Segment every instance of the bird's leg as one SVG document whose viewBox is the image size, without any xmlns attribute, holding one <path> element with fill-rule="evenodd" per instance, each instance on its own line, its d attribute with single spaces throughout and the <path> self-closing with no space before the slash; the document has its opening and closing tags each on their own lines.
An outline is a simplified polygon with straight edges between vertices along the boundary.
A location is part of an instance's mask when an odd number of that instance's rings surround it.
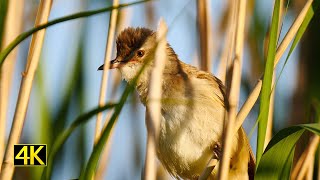
<svg viewBox="0 0 320 180">
<path fill-rule="evenodd" d="M 213 150 L 214 158 L 218 160 L 220 160 L 222 155 L 222 153 L 221 144 L 218 142 L 214 145 Z"/>
<path fill-rule="evenodd" d="M 222 154 L 221 146 L 219 142 L 217 142 L 212 146 L 214 147 L 211 147 L 213 151 L 213 155 L 209 162 L 208 163 L 206 167 L 198 179 L 199 180 L 207 180 L 212 174 L 212 172 L 216 166 L 219 162 L 221 158 Z M 213 176 L 215 176 L 214 174 Z"/>
</svg>

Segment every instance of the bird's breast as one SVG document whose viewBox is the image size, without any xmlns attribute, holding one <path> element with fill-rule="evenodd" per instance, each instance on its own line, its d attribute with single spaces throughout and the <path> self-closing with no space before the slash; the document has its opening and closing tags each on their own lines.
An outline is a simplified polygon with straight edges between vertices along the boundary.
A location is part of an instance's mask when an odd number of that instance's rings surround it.
<svg viewBox="0 0 320 180">
<path fill-rule="evenodd" d="M 205 166 L 212 155 L 212 146 L 219 140 L 222 129 L 222 124 L 220 121 L 218 112 L 212 108 L 202 106 L 196 103 L 196 108 L 189 104 L 187 105 L 163 105 L 162 110 L 162 119 L 160 127 L 159 139 L 158 156 L 160 160 L 173 175 L 178 174 L 178 175 L 190 178 L 191 176 L 200 175 Z"/>
</svg>

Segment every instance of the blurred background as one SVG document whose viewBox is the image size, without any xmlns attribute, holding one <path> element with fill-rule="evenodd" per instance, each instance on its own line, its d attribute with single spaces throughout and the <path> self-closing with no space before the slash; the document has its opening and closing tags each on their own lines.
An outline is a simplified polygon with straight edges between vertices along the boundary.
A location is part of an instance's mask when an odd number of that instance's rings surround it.
<svg viewBox="0 0 320 180">
<path fill-rule="evenodd" d="M 22 137 L 20 143 L 44 143 L 51 144 L 59 133 L 70 124 L 77 116 L 98 106 L 99 92 L 102 74 L 97 68 L 103 64 L 109 23 L 110 12 L 66 22 L 52 26 L 47 29 L 40 62 L 34 82 Z M 290 125 L 308 122 L 306 116 L 314 99 L 320 98 L 319 67 L 320 63 L 319 47 L 316 43 L 320 43 L 319 25 L 319 14 L 316 14 L 298 47 L 290 57 L 275 89 L 274 119 L 273 134 Z M 124 8 L 119 11 L 116 34 L 128 26 L 141 26 L 156 30 L 158 20 L 162 17 L 167 22 L 169 30 L 167 39 L 182 61 L 201 68 L 200 33 L 197 3 L 202 0 L 158 0 Z M 97 177 L 105 179 L 140 179 L 144 161 L 146 134 L 144 115 L 145 108 L 140 104 L 136 94 L 133 94 L 123 109 L 113 132 L 111 150 L 108 158 L 102 157 L 101 161 L 105 163 L 105 168 Z M 245 48 L 241 92 L 240 108 L 264 70 L 264 49 L 273 7 L 273 1 L 267 0 L 247 0 Z M 94 118 L 73 133 L 66 143 L 56 159 L 52 179 L 71 179 L 78 178 L 81 169 L 92 151 L 96 118 Z M 211 63 L 207 69 L 214 74 L 218 74 L 218 68 L 224 48 L 231 1 L 212 1 L 208 0 L 206 8 L 208 14 L 207 23 L 210 27 L 209 56 Z M 6 131 L 1 134 L 7 141 L 14 113 L 21 80 L 21 74 L 24 70 L 30 42 L 29 38 L 18 45 L 16 58 L 9 97 L 9 104 L 6 111 Z M 81 11 L 97 9 L 113 5 L 111 0 L 53 0 L 49 21 L 64 16 Z M 21 0 L 21 9 L 21 25 L 17 28 L 22 32 L 31 29 L 34 23 L 39 1 L 35 0 Z M 116 70 L 110 70 L 106 102 L 116 102 L 122 93 L 125 86 Z M 281 40 L 305 3 L 305 0 L 291 0 L 287 10 L 285 4 L 283 24 L 280 35 Z M 258 102 L 244 123 L 244 128 L 249 136 L 252 147 L 255 153 L 256 135 L 254 127 L 259 107 Z M 15 170 L 15 179 L 39 179 L 43 168 L 31 167 L 20 167 Z M 164 170 L 159 167 L 159 179 L 171 179 Z M 277 69 L 277 79 L 285 62 L 283 57 Z M 120 0 L 121 4 L 134 1 Z M 113 58 L 117 51 L 113 48 Z M 3 31 L 4 24 L 0 26 Z M 105 111 L 104 116 L 109 113 Z"/>
</svg>

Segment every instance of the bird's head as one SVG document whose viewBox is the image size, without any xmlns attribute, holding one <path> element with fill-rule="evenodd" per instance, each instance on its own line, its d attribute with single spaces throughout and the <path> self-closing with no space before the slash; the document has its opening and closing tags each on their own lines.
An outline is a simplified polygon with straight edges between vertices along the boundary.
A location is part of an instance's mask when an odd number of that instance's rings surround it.
<svg viewBox="0 0 320 180">
<path fill-rule="evenodd" d="M 122 31 L 118 36 L 116 41 L 116 45 L 117 51 L 116 58 L 110 62 L 109 68 L 112 69 L 116 68 L 120 70 L 122 76 L 126 81 L 130 81 L 136 76 L 143 64 L 149 60 L 154 57 L 155 48 L 157 43 L 156 38 L 156 33 L 150 29 L 144 28 L 135 28 L 129 27 Z M 97 69 L 99 70 L 103 70 L 104 64 Z"/>
</svg>

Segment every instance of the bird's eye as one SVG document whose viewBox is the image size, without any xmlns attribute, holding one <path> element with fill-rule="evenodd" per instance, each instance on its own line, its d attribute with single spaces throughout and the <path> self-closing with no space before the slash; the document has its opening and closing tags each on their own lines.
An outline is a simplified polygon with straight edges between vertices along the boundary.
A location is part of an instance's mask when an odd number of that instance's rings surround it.
<svg viewBox="0 0 320 180">
<path fill-rule="evenodd" d="M 138 50 L 137 53 L 138 58 L 139 57 L 143 57 L 145 53 L 143 50 Z"/>
</svg>

